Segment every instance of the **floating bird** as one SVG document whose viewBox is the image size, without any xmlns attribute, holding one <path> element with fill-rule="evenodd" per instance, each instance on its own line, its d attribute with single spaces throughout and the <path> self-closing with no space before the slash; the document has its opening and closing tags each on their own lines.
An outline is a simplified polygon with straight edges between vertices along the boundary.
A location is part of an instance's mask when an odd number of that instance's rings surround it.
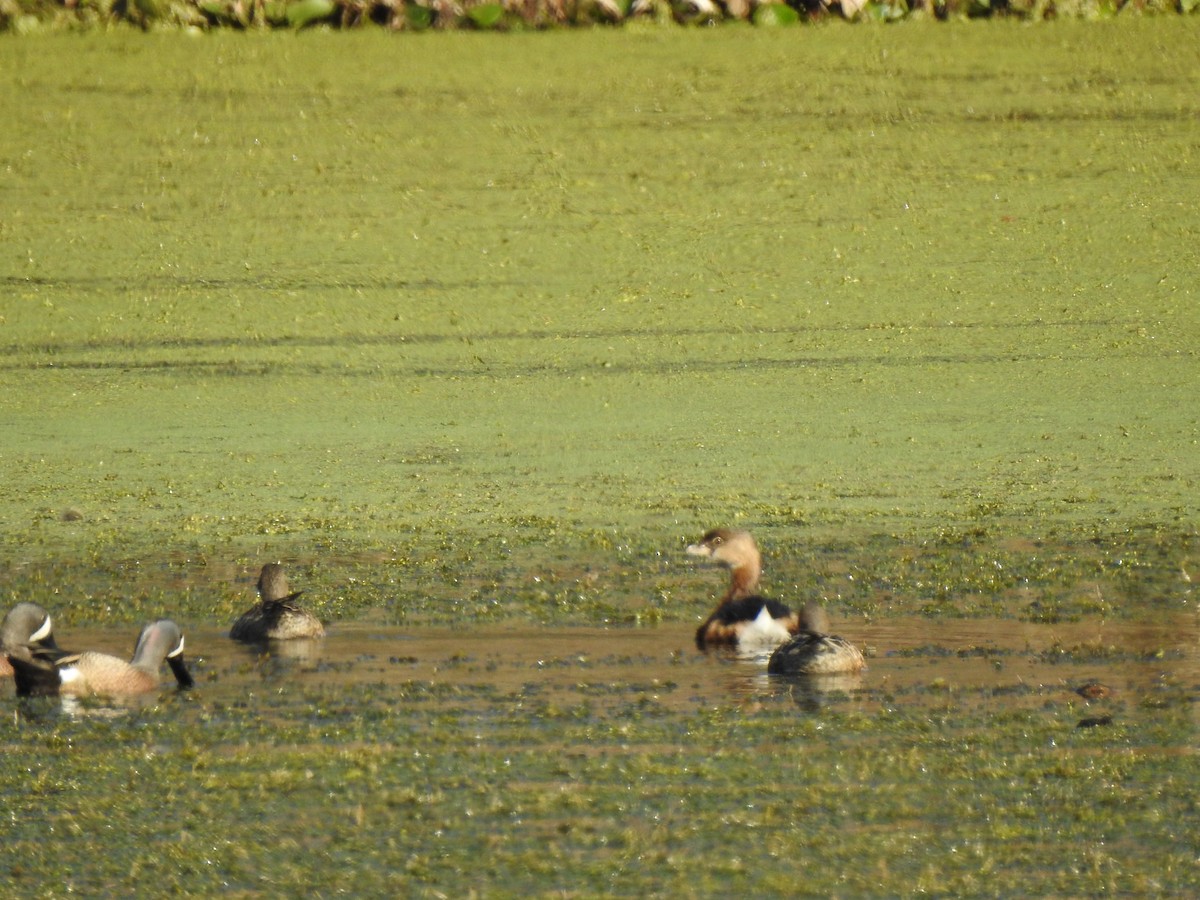
<svg viewBox="0 0 1200 900">
<path fill-rule="evenodd" d="M 266 641 L 325 637 L 325 628 L 319 620 L 295 601 L 303 592 L 289 592 L 289 585 L 282 566 L 275 563 L 263 565 L 257 585 L 260 601 L 236 620 L 230 632 L 230 637 L 234 640 L 252 643 Z"/>
<path fill-rule="evenodd" d="M 800 629 L 800 617 L 784 604 L 755 594 L 761 574 L 761 557 L 753 538 L 747 531 L 719 528 L 708 531 L 699 542 L 685 548 L 689 555 L 708 559 L 730 570 L 731 580 L 729 588 L 716 607 L 696 633 L 696 644 L 701 650 L 710 645 L 735 645 L 741 648 L 754 647 L 771 648 L 783 642 Z"/>
<path fill-rule="evenodd" d="M 13 607 L 6 615 L 0 627 L 0 677 L 12 677 L 16 673 L 9 657 L 12 653 L 32 663 L 35 658 L 55 654 L 59 652 L 53 636 L 51 618 L 45 609 L 35 603 L 23 602 Z M 18 693 L 23 693 L 18 682 Z"/>
<path fill-rule="evenodd" d="M 163 619 L 151 623 L 141 630 L 131 662 L 97 651 L 70 653 L 54 648 L 40 647 L 28 640 L 20 653 L 8 653 L 13 665 L 18 696 L 55 694 L 123 696 L 149 693 L 159 688 L 159 671 L 164 660 L 168 663 L 180 687 L 189 688 L 194 683 L 183 658 L 184 639 L 178 624 L 170 620 Z"/>
<path fill-rule="evenodd" d="M 776 649 L 768 660 L 768 674 L 831 675 L 857 673 L 865 667 L 865 660 L 860 650 L 848 641 L 838 636 L 829 634 L 828 620 L 823 609 L 814 602 L 809 602 L 802 611 L 800 632 Z"/>
</svg>

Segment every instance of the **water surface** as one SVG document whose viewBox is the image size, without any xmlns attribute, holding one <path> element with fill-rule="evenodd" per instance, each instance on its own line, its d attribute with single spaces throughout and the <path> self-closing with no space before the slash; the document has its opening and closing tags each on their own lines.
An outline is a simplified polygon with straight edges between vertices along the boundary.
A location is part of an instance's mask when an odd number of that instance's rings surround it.
<svg viewBox="0 0 1200 900">
<path fill-rule="evenodd" d="M 1072 691 L 1096 680 L 1123 696 L 1122 707 L 1137 710 L 1137 698 L 1153 693 L 1162 681 L 1200 686 L 1200 628 L 1194 615 L 1185 612 L 1160 623 L 1084 622 L 1048 625 L 1008 620 L 936 620 L 900 617 L 848 624 L 842 631 L 867 651 L 870 666 L 862 675 L 818 678 L 767 677 L 764 656 L 740 656 L 732 650 L 697 651 L 691 625 L 632 629 L 479 627 L 468 629 L 400 629 L 353 623 L 336 626 L 325 640 L 278 642 L 265 646 L 239 644 L 214 629 L 189 630 L 187 654 L 200 686 L 193 692 L 201 704 L 249 703 L 266 717 L 304 718 L 308 694 L 342 695 L 352 703 L 365 685 L 372 690 L 361 702 L 436 709 L 438 700 L 405 692 L 415 687 L 468 691 L 451 704 L 486 709 L 498 697 L 564 704 L 593 703 L 602 710 L 638 696 L 679 714 L 790 695 L 821 697 L 838 709 L 873 710 L 900 697 L 910 706 L 944 702 L 939 693 L 999 698 L 996 705 L 1059 703 L 1072 709 L 1082 704 Z M 127 655 L 128 635 L 114 630 L 72 629 L 69 645 Z M 164 691 L 172 682 L 164 668 Z"/>
</svg>

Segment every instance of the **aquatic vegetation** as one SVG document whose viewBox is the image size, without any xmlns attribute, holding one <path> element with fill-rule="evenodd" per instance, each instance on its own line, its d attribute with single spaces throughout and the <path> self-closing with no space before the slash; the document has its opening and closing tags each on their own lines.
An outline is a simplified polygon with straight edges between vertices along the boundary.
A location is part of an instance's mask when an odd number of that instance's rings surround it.
<svg viewBox="0 0 1200 900">
<path fill-rule="evenodd" d="M 0 500 L 0 598 L 46 605 L 63 637 L 127 656 L 131 626 L 169 614 L 185 629 L 195 687 L 153 695 L 148 706 L 17 702 L 0 683 L 0 794 L 7 810 L 3 883 L 14 897 L 58 892 L 227 894 L 502 895 L 794 895 L 798 887 L 834 896 L 1196 894 L 1194 820 L 1195 642 L 1195 223 L 1194 28 L 1167 17 L 1097 27 L 596 29 L 557 34 L 439 34 L 404 43 L 377 30 L 293 35 L 50 34 L 5 43 L 0 139 L 0 388 L 6 400 Z M 720 522 L 753 530 L 764 555 L 764 590 L 794 605 L 825 602 L 844 636 L 873 649 L 858 680 L 774 679 L 744 660 L 694 652 L 691 635 L 722 587 L 685 557 L 686 542 Z M 227 639 L 266 562 L 283 563 L 331 629 L 318 653 L 264 653 Z M 1115 688 L 1092 702 L 1073 691 L 1093 679 Z"/>
<path fill-rule="evenodd" d="M 141 28 L 303 28 L 311 26 L 346 28 L 381 26 L 391 30 L 420 32 L 435 28 L 503 31 L 647 21 L 673 22 L 691 26 L 746 21 L 763 28 L 785 27 L 835 16 L 848 21 L 895 22 L 911 17 L 928 19 L 1005 18 L 1027 21 L 1058 19 L 1105 20 L 1119 15 L 1191 13 L 1200 7 L 1194 0 L 1064 0 L 1054 3 L 1037 0 L 797 0 L 787 3 L 746 0 L 601 0 L 506 2 L 474 0 L 459 4 L 436 0 L 271 0 L 257 4 L 237 0 L 137 0 L 128 4 L 107 0 L 79 5 L 35 0 L 10 0 L 0 6 L 0 26 L 19 34 L 30 34 L 47 25 L 96 26 L 123 21 Z"/>
</svg>

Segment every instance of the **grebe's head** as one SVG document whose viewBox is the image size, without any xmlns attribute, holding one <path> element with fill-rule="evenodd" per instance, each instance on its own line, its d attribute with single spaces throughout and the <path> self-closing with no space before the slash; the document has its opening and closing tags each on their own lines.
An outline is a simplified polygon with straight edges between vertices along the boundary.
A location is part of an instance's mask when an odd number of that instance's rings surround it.
<svg viewBox="0 0 1200 900">
<path fill-rule="evenodd" d="M 686 549 L 688 555 L 707 558 L 718 564 L 731 569 L 750 567 L 757 569 L 761 564 L 759 551 L 750 533 L 746 531 L 723 528 L 717 528 L 707 532 L 698 543 L 689 545 Z"/>
<path fill-rule="evenodd" d="M 290 593 L 287 578 L 282 565 L 275 563 L 270 563 L 263 566 L 257 585 L 258 592 L 263 600 L 271 602 L 281 600 L 287 597 Z"/>
<path fill-rule="evenodd" d="M 821 605 L 815 601 L 809 600 L 802 609 L 800 615 L 800 631 L 823 635 L 829 634 L 830 630 L 828 617 Z"/>
</svg>

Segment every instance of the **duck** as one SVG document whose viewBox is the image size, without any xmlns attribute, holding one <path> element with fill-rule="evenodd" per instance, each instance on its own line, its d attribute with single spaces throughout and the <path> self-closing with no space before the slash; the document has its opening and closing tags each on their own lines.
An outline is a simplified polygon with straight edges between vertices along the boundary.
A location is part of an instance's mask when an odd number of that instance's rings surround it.
<svg viewBox="0 0 1200 900">
<path fill-rule="evenodd" d="M 42 606 L 30 602 L 22 602 L 13 607 L 6 615 L 0 627 L 0 677 L 14 677 L 15 671 L 9 655 L 16 654 L 32 661 L 36 656 L 57 653 L 58 648 L 53 635 L 51 616 Z"/>
<path fill-rule="evenodd" d="M 857 673 L 865 669 L 865 660 L 861 651 L 850 642 L 839 636 L 829 634 L 828 618 L 820 605 L 810 600 L 801 612 L 801 629 L 797 634 L 775 649 L 768 660 L 767 674 L 792 675 L 840 675 Z"/>
<path fill-rule="evenodd" d="M 18 695 L 127 696 L 151 693 L 159 688 L 159 671 L 164 660 L 169 665 L 180 688 L 190 688 L 194 683 L 183 656 L 185 641 L 180 627 L 173 620 L 161 619 L 146 625 L 140 633 L 131 662 L 96 650 L 71 653 L 52 648 L 38 648 L 28 641 L 23 648 L 27 653 L 9 656 L 14 668 Z"/>
<path fill-rule="evenodd" d="M 299 605 L 296 600 L 303 592 L 290 592 L 286 575 L 282 566 L 276 563 L 268 563 L 262 567 L 257 584 L 260 602 L 240 616 L 230 631 L 230 638 L 240 642 L 257 643 L 272 640 L 311 639 L 325 637 L 325 629 L 319 619 Z"/>
<path fill-rule="evenodd" d="M 801 629 L 800 617 L 783 603 L 756 594 L 761 573 L 761 555 L 749 531 L 725 528 L 717 528 L 706 532 L 698 543 L 687 545 L 687 555 L 708 559 L 730 570 L 730 586 L 708 618 L 698 628 L 695 639 L 698 648 L 702 650 L 712 646 L 735 646 L 742 649 L 758 647 L 772 648 L 787 640 Z"/>
</svg>

